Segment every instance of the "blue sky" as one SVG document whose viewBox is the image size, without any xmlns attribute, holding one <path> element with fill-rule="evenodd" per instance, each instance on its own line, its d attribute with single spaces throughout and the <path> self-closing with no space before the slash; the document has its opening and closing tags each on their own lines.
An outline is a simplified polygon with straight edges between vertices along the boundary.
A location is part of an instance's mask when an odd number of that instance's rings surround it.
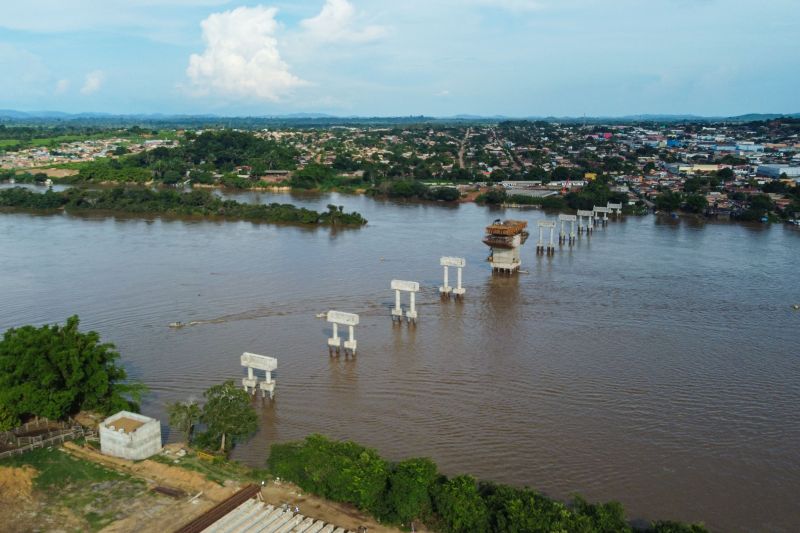
<svg viewBox="0 0 800 533">
<path fill-rule="evenodd" d="M 799 0 L 369 0 L 313 0 L 248 2 L 219 0 L 0 0 L 0 109 L 128 113 L 212 113 L 229 115 L 322 112 L 340 115 L 439 115 L 467 114 L 520 116 L 559 115 L 618 115 L 648 113 L 730 115 L 754 112 L 800 112 L 800 4 Z"/>
</svg>

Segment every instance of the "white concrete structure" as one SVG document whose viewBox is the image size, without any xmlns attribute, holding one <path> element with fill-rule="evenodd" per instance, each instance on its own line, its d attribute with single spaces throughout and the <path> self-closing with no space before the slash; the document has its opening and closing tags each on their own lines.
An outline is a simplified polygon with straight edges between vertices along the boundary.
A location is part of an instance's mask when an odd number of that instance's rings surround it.
<svg viewBox="0 0 800 533">
<path fill-rule="evenodd" d="M 586 229 L 587 233 L 591 233 L 593 228 L 594 220 L 594 210 L 577 210 L 578 224 L 578 234 L 583 234 L 583 217 L 587 217 L 587 225 Z"/>
<path fill-rule="evenodd" d="M 622 214 L 622 204 L 620 203 L 607 203 L 607 208 L 612 211 L 613 214 L 618 217 Z"/>
<path fill-rule="evenodd" d="M 594 206 L 595 220 L 595 225 L 599 217 L 596 215 L 603 214 L 602 225 L 607 225 L 608 221 L 608 214 L 611 210 L 607 207 L 600 207 Z"/>
<path fill-rule="evenodd" d="M 101 445 L 101 454 L 132 460 L 142 460 L 161 452 L 162 448 L 160 422 L 156 419 L 126 411 L 121 411 L 99 423 L 99 433 Z"/>
<path fill-rule="evenodd" d="M 559 217 L 560 226 L 559 243 L 561 244 L 569 242 L 568 243 L 570 246 L 574 244 L 576 238 L 575 227 L 575 223 L 577 219 L 576 215 L 560 214 Z M 570 231 L 568 235 L 565 232 L 565 225 L 566 221 L 570 223 Z"/>
<path fill-rule="evenodd" d="M 555 231 L 556 223 L 552 221 L 538 221 L 539 235 L 539 239 L 537 243 L 537 254 L 547 253 L 547 255 L 551 255 L 555 253 L 554 233 Z M 549 243 L 545 246 L 543 235 L 544 229 L 550 229 L 550 238 Z"/>
<path fill-rule="evenodd" d="M 440 257 L 440 264 L 444 269 L 443 273 L 444 275 L 443 285 L 439 289 L 442 296 L 448 298 L 451 292 L 457 298 L 463 297 L 465 290 L 462 286 L 462 270 L 465 266 L 465 259 L 456 257 Z M 448 267 L 453 267 L 457 268 L 457 284 L 456 288 L 453 288 L 448 285 Z"/>
<path fill-rule="evenodd" d="M 338 356 L 340 349 L 341 341 L 338 335 L 338 325 L 348 326 L 349 330 L 349 336 L 348 340 L 344 342 L 345 356 L 349 351 L 352 356 L 356 356 L 357 342 L 354 336 L 354 327 L 359 324 L 359 315 L 351 313 L 330 310 L 327 314 L 327 322 L 332 323 L 333 335 L 328 341 L 329 351 L 331 355 L 335 349 Z"/>
<path fill-rule="evenodd" d="M 247 369 L 248 375 L 241 380 L 246 393 L 252 389 L 252 394 L 255 394 L 256 390 L 261 389 L 263 399 L 268 395 L 270 399 L 274 398 L 275 382 L 272 378 L 272 372 L 277 369 L 277 359 L 272 357 L 245 352 L 240 357 L 241 365 Z M 265 379 L 259 383 L 259 379 L 254 375 L 254 370 L 260 370 L 265 372 Z"/>
<path fill-rule="evenodd" d="M 277 507 L 263 502 L 260 497 L 249 499 L 203 530 L 204 533 L 352 533 L 351 531 L 312 518 L 308 518 L 301 514 L 294 512 L 291 505 L 285 504 Z"/>
<path fill-rule="evenodd" d="M 527 222 L 518 220 L 508 220 L 502 221 L 498 219 L 486 228 L 486 234 L 483 241 L 492 250 L 487 260 L 495 273 L 511 274 L 518 271 L 521 266 L 520 247 L 528 239 Z"/>
<path fill-rule="evenodd" d="M 410 302 L 409 309 L 405 314 L 409 323 L 416 322 L 417 316 L 415 305 L 415 295 L 419 290 L 419 283 L 417 282 L 398 280 L 391 280 L 391 289 L 395 291 L 395 306 L 392 310 L 392 321 L 397 317 L 398 321 L 402 320 L 403 314 L 401 303 L 401 292 L 409 292 Z"/>
</svg>

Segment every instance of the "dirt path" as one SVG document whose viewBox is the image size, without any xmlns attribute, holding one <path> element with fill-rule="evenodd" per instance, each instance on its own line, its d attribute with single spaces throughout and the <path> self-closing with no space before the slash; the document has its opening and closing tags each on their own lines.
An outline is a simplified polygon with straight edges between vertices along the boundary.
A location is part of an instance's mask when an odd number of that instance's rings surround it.
<svg viewBox="0 0 800 533">
<path fill-rule="evenodd" d="M 468 128 L 462 141 L 459 148 L 458 155 L 459 166 L 461 169 L 465 169 L 464 159 L 464 155 L 468 139 L 471 132 L 471 128 Z"/>
<path fill-rule="evenodd" d="M 144 480 L 152 487 L 160 485 L 182 490 L 187 493 L 187 497 L 178 499 L 168 505 L 155 506 L 147 498 L 131 501 L 132 511 L 128 517 L 113 523 L 103 529 L 105 533 L 121 533 L 162 532 L 175 530 L 233 494 L 239 488 L 237 483 L 230 483 L 223 487 L 206 479 L 202 474 L 149 460 L 135 462 L 103 455 L 95 450 L 68 442 L 63 446 L 69 453 L 77 457 L 97 463 Z"/>
</svg>

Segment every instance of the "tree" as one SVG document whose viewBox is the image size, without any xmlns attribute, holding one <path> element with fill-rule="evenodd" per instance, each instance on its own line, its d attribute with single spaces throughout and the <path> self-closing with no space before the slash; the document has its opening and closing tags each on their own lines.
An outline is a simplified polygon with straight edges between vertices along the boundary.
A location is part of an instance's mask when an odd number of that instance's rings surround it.
<svg viewBox="0 0 800 533">
<path fill-rule="evenodd" d="M 735 176 L 733 171 L 730 167 L 726 167 L 721 169 L 716 172 L 716 176 L 720 178 L 723 182 L 732 181 Z"/>
<path fill-rule="evenodd" d="M 677 210 L 681 204 L 681 194 L 679 193 L 669 191 L 665 191 L 658 196 L 655 201 L 656 208 L 660 210 L 671 211 Z"/>
<path fill-rule="evenodd" d="M 688 194 L 685 199 L 685 208 L 689 211 L 695 213 L 700 213 L 704 211 L 708 205 L 706 198 L 702 195 L 698 194 Z"/>
<path fill-rule="evenodd" d="M 456 533 L 479 533 L 488 531 L 488 511 L 485 504 L 478 491 L 475 479 L 468 475 L 461 475 L 448 480 L 436 487 L 433 493 L 434 507 L 445 525 L 447 530 Z"/>
<path fill-rule="evenodd" d="M 437 477 L 437 466 L 431 460 L 424 458 L 416 458 L 397 463 L 389 476 L 386 503 L 395 516 L 391 517 L 403 523 L 407 523 L 414 519 L 427 515 L 431 509 L 430 490 Z"/>
<path fill-rule="evenodd" d="M 83 410 L 92 410 L 107 414 L 122 410 L 138 410 L 138 402 L 144 390 L 143 384 L 124 383 L 127 377 L 125 369 L 115 364 L 119 354 L 112 343 L 101 343 L 98 333 L 92 331 L 85 333 L 78 331 L 79 319 L 76 315 L 67 319 L 66 325 L 25 326 L 7 330 L 0 345 L 0 425 L 7 427 L 18 424 L 25 417 L 40 416 L 52 419 L 60 419 Z"/>
<path fill-rule="evenodd" d="M 223 452 L 233 447 L 237 441 L 243 440 L 257 431 L 257 415 L 250 402 L 250 396 L 242 389 L 234 385 L 231 379 L 220 385 L 213 386 L 204 393 L 206 400 L 200 419 L 207 429 L 205 439 L 209 442 L 220 442 L 219 450 Z"/>
<path fill-rule="evenodd" d="M 175 402 L 168 405 L 167 410 L 169 417 L 169 424 L 174 427 L 183 434 L 187 444 L 191 442 L 192 431 L 195 425 L 199 422 L 202 412 L 200 406 L 195 402 L 192 401 L 188 402 Z"/>
</svg>

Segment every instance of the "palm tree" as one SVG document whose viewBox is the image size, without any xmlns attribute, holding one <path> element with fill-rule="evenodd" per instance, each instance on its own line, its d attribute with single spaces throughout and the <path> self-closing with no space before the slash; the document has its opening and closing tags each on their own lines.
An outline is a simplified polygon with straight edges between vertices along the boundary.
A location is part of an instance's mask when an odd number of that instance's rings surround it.
<svg viewBox="0 0 800 533">
<path fill-rule="evenodd" d="M 174 427 L 184 435 L 187 444 L 190 444 L 193 429 L 200 419 L 201 411 L 200 407 L 196 402 L 190 401 L 188 402 L 175 402 L 167 405 L 167 410 L 169 417 L 169 424 Z"/>
</svg>

